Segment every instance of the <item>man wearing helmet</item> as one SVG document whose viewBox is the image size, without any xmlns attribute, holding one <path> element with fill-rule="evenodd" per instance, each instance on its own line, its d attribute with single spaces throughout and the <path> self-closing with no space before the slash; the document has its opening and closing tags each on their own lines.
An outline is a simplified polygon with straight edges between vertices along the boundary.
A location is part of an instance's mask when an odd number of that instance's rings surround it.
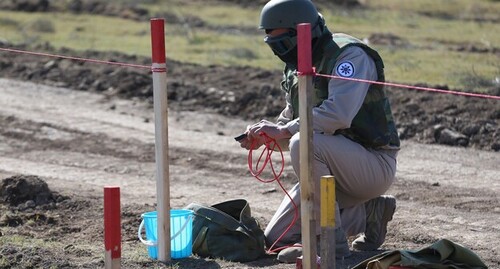
<svg viewBox="0 0 500 269">
<path fill-rule="evenodd" d="M 359 236 L 353 241 L 352 248 L 359 251 L 374 250 L 380 247 L 384 241 L 387 229 L 387 223 L 392 219 L 396 205 L 395 197 L 383 195 L 394 181 L 396 169 L 396 159 L 400 144 L 391 110 L 382 85 L 357 82 L 349 80 L 314 77 L 313 138 L 313 178 L 317 183 L 315 192 L 319 194 L 319 179 L 325 175 L 334 175 L 336 180 L 336 257 L 339 258 L 351 255 L 346 236 Z M 264 40 L 278 57 L 285 63 L 284 75 L 281 85 L 286 95 L 286 105 L 275 123 L 263 120 L 247 127 L 246 138 L 240 140 L 241 148 L 259 147 L 265 142 L 261 134 L 264 133 L 280 142 L 287 141 L 289 146 L 292 165 L 296 174 L 300 176 L 299 149 L 298 88 L 297 67 L 297 39 L 296 24 L 307 23 L 311 24 L 312 60 L 317 73 L 374 81 L 384 81 L 383 62 L 377 52 L 353 37 L 343 34 L 332 34 L 326 26 L 325 21 L 312 2 L 308 0 L 270 0 L 261 11 L 260 26 L 266 33 Z M 294 208 L 289 198 L 285 197 L 265 231 L 266 243 L 269 247 L 284 233 L 294 216 Z M 288 246 L 301 242 L 300 219 L 274 246 Z M 283 249 L 278 255 L 278 260 L 285 262 L 294 262 L 301 253 L 301 247 L 291 247 Z M 300 186 L 298 182 L 289 193 L 296 204 L 300 206 Z M 316 195 L 314 212 L 319 220 L 319 195 Z M 318 239 L 320 229 L 317 226 Z"/>
</svg>

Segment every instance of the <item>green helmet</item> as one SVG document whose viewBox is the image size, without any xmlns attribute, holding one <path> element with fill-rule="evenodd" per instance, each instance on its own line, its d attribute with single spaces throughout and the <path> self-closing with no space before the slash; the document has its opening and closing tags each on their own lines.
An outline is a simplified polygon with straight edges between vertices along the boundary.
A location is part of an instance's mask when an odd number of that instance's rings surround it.
<svg viewBox="0 0 500 269">
<path fill-rule="evenodd" d="M 323 17 L 318 12 L 313 3 L 309 0 L 271 0 L 262 8 L 260 19 L 260 28 L 266 30 L 266 34 L 269 30 L 283 28 L 290 29 L 289 31 L 276 36 L 265 35 L 264 42 L 268 44 L 275 54 L 284 62 L 288 64 L 297 64 L 297 33 L 296 29 L 298 24 L 303 23 L 309 23 L 311 26 L 311 37 L 313 41 L 317 38 L 322 35 L 326 28 Z"/>
<path fill-rule="evenodd" d="M 288 28 L 296 29 L 296 25 L 302 23 L 310 23 L 312 27 L 316 26 L 320 15 L 313 3 L 309 0 L 271 0 L 262 8 L 260 19 L 260 29 L 265 29 Z"/>
</svg>

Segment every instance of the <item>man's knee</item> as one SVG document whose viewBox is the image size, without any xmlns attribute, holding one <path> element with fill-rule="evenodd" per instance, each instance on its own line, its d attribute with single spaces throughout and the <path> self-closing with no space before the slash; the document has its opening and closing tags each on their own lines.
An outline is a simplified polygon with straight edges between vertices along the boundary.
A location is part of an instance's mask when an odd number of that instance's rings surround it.
<svg viewBox="0 0 500 269">
<path fill-rule="evenodd" d="M 281 227 L 281 229 L 266 229 L 264 234 L 265 236 L 265 241 L 267 248 L 274 244 L 275 247 L 281 247 L 294 244 L 295 243 L 301 243 L 301 237 L 300 226 L 294 226 L 283 235 L 283 231 L 288 227 Z M 279 238 L 280 242 L 276 242 Z"/>
<path fill-rule="evenodd" d="M 299 149 L 300 148 L 299 144 L 299 133 L 295 133 L 290 139 L 289 143 L 290 155 L 292 160 L 297 160 L 300 158 Z"/>
</svg>

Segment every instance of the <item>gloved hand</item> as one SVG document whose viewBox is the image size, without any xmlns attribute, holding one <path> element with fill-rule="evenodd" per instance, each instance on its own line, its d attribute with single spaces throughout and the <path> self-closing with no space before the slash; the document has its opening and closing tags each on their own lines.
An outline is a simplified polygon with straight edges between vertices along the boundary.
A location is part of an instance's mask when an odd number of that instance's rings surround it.
<svg viewBox="0 0 500 269">
<path fill-rule="evenodd" d="M 266 120 L 261 120 L 261 121 L 252 125 L 247 126 L 247 129 L 245 133 L 247 136 L 239 141 L 242 148 L 251 149 L 256 149 L 263 145 L 266 141 L 266 137 L 262 134 L 266 134 L 267 136 L 276 140 L 286 139 L 291 137 L 291 134 L 285 126 L 276 124 Z"/>
</svg>

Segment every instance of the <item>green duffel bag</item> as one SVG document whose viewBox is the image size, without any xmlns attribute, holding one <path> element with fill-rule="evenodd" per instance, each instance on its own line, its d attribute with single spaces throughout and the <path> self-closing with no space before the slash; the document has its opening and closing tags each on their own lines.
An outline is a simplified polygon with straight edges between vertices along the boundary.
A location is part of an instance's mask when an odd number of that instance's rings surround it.
<svg viewBox="0 0 500 269">
<path fill-rule="evenodd" d="M 220 203 L 210 206 L 206 206 L 195 203 L 190 204 L 185 208 L 194 211 L 193 226 L 193 244 L 192 249 L 193 253 L 203 257 L 219 258 L 230 261 L 243 262 L 252 261 L 257 259 L 265 253 L 265 241 L 263 232 L 255 218 L 252 217 L 250 207 L 247 201 L 243 199 L 237 199 Z"/>
</svg>

